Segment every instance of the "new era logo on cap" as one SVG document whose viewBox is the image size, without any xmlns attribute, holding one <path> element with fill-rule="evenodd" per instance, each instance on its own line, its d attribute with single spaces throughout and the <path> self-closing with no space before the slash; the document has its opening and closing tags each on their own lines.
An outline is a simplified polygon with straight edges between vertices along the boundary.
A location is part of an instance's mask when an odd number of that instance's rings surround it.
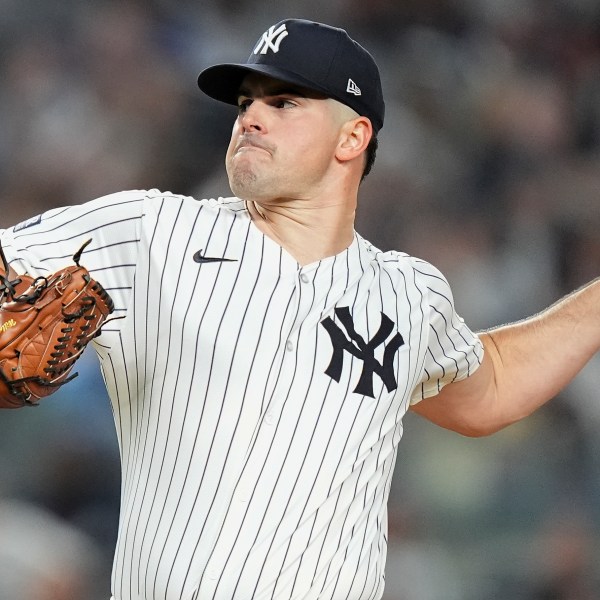
<svg viewBox="0 0 600 600">
<path fill-rule="evenodd" d="M 348 79 L 347 87 L 346 90 L 347 92 L 356 95 L 354 96 L 359 96 L 361 95 L 361 91 L 359 87 L 357 85 L 352 79 Z"/>
<path fill-rule="evenodd" d="M 236 105 L 242 80 L 250 73 L 260 73 L 289 84 L 293 84 L 321 93 L 350 107 L 360 115 L 369 117 L 376 132 L 382 127 L 385 109 L 378 67 L 369 52 L 355 41 L 342 29 L 311 21 L 298 19 L 286 19 L 268 28 L 258 40 L 246 62 L 215 65 L 206 69 L 199 75 L 198 84 L 205 93 L 218 100 Z"/>
</svg>

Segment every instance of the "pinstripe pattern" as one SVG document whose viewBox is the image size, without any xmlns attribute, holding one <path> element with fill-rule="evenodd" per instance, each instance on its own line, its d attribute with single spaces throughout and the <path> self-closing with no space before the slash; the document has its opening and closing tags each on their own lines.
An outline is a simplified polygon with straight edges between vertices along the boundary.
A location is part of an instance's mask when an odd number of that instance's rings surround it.
<svg viewBox="0 0 600 600">
<path fill-rule="evenodd" d="M 255 229 L 241 200 L 199 200 L 157 192 L 132 191 L 45 213 L 38 225 L 2 232 L 2 242 L 15 270 L 43 274 L 64 265 L 82 239 L 92 236 L 95 243 L 84 255 L 84 263 L 112 294 L 122 320 L 111 322 L 95 344 L 113 407 L 122 463 L 122 507 L 112 582 L 114 600 L 230 600 L 234 599 L 377 600 L 383 594 L 387 533 L 386 505 L 405 413 L 410 403 L 437 393 L 444 384 L 468 376 L 480 363 L 483 348 L 455 312 L 448 284 L 433 266 L 400 252 L 381 252 L 357 235 L 347 251 L 302 268 L 281 247 Z M 332 357 L 332 339 L 320 322 L 329 317 L 341 328 L 334 309 L 348 306 L 357 333 L 371 341 L 386 314 L 404 341 L 392 359 L 397 388 L 389 392 L 380 377 L 373 373 L 373 398 L 353 393 L 365 363 L 345 350 L 339 382 L 324 373 Z M 208 257 L 227 257 L 232 261 L 199 264 L 192 259 L 199 249 Z M 375 349 L 376 361 L 383 361 L 384 343 Z"/>
</svg>

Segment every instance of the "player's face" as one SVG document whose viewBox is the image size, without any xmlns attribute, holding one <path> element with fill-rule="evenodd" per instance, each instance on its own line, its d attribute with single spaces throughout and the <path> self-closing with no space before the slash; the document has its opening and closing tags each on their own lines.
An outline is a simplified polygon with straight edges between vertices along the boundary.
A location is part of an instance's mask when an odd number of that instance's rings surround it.
<svg viewBox="0 0 600 600">
<path fill-rule="evenodd" d="M 243 80 L 238 100 L 239 114 L 235 122 L 226 158 L 226 166 L 231 188 L 235 195 L 245 200 L 264 201 L 276 199 L 309 199 L 317 194 L 333 162 L 340 132 L 339 103 L 308 90 L 257 74 L 251 74 Z"/>
</svg>

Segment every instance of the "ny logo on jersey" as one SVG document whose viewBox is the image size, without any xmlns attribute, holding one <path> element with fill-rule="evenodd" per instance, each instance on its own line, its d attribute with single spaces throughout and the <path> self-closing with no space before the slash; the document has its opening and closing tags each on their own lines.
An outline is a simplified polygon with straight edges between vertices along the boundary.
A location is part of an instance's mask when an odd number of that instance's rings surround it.
<svg viewBox="0 0 600 600">
<path fill-rule="evenodd" d="M 330 335 L 333 348 L 333 354 L 329 365 L 325 372 L 336 382 L 340 382 L 344 358 L 344 351 L 363 361 L 363 369 L 354 393 L 360 394 L 374 398 L 373 387 L 373 375 L 378 374 L 389 393 L 398 387 L 393 368 L 393 362 L 398 349 L 405 343 L 398 331 L 384 347 L 383 362 L 379 363 L 375 357 L 375 350 L 384 343 L 395 327 L 393 321 L 381 312 L 381 324 L 371 341 L 365 342 L 362 336 L 356 331 L 349 307 L 340 307 L 335 309 L 335 314 L 345 329 L 346 333 L 329 317 L 320 322 Z"/>
<path fill-rule="evenodd" d="M 282 41 L 288 34 L 285 24 L 281 24 L 276 30 L 275 26 L 271 26 L 262 36 L 254 50 L 254 54 L 266 54 L 270 49 L 275 53 L 279 52 L 279 47 Z"/>
</svg>

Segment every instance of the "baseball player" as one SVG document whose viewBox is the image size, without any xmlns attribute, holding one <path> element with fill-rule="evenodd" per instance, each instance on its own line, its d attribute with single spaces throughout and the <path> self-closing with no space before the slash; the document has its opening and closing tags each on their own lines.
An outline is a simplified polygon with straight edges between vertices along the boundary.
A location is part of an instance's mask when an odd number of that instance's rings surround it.
<svg viewBox="0 0 600 600">
<path fill-rule="evenodd" d="M 600 284 L 597 280 L 533 318 L 475 335 L 456 313 L 448 283 L 434 266 L 404 253 L 379 251 L 353 229 L 359 183 L 371 166 L 385 111 L 378 69 L 371 55 L 341 29 L 291 18 L 272 26 L 259 38 L 246 63 L 213 65 L 199 75 L 199 86 L 208 96 L 239 107 L 225 162 L 234 197 L 200 200 L 155 190 L 119 192 L 78 206 L 57 208 L 2 232 L 0 239 L 14 271 L 40 276 L 62 267 L 83 239 L 94 239 L 84 255 L 86 266 L 113 298 L 118 319 L 108 323 L 95 344 L 113 408 L 122 464 L 122 507 L 112 580 L 112 600 L 378 600 L 383 594 L 385 577 L 387 501 L 404 415 L 409 408 L 442 426 L 470 436 L 486 435 L 526 416 L 557 393 L 600 347 Z"/>
</svg>

